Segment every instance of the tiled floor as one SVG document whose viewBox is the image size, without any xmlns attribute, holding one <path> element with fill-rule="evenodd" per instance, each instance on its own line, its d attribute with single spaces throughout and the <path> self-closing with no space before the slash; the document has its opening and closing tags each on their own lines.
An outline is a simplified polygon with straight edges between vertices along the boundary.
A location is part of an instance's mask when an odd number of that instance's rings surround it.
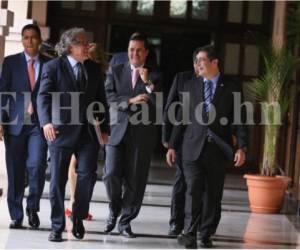
<svg viewBox="0 0 300 250">
<path fill-rule="evenodd" d="M 147 188 L 143 206 L 137 219 L 132 222 L 132 230 L 139 235 L 134 239 L 126 239 L 118 235 L 116 231 L 111 235 L 104 235 L 103 231 L 105 219 L 108 213 L 105 190 L 102 182 L 97 182 L 90 211 L 95 218 L 89 222 L 85 222 L 87 232 L 85 237 L 82 241 L 74 239 L 70 232 L 71 226 L 71 222 L 67 220 L 67 231 L 62 235 L 66 240 L 61 243 L 53 243 L 46 241 L 50 230 L 50 206 L 47 192 L 50 184 L 46 183 L 44 197 L 41 202 L 41 213 L 40 211 L 41 226 L 39 231 L 27 229 L 27 218 L 24 222 L 25 230 L 11 230 L 7 228 L 10 222 L 5 197 L 0 197 L 0 248 L 20 248 L 24 249 L 55 248 L 65 248 L 76 249 L 87 248 L 91 249 L 114 248 L 180 248 L 175 238 L 167 237 L 171 185 L 148 185 Z M 292 224 L 284 214 L 271 215 L 253 214 L 249 212 L 247 197 L 247 192 L 242 188 L 232 188 L 228 183 L 232 183 L 230 175 L 227 179 L 227 186 L 224 194 L 222 218 L 217 232 L 213 239 L 216 247 L 217 248 L 299 248 L 300 243 L 299 234 Z M 244 182 L 240 179 L 242 186 Z"/>
</svg>

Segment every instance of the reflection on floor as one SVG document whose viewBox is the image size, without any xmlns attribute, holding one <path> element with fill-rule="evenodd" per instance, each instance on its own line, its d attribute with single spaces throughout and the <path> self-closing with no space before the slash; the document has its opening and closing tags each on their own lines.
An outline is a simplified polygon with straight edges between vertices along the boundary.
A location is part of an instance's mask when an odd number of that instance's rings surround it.
<svg viewBox="0 0 300 250">
<path fill-rule="evenodd" d="M 71 233 L 71 222 L 67 219 L 67 229 L 63 236 L 66 240 L 61 243 L 51 243 L 47 241 L 50 228 L 50 206 L 47 193 L 49 189 L 49 183 L 46 183 L 44 195 L 41 204 L 41 210 L 40 214 L 41 224 L 41 229 L 37 231 L 28 229 L 18 230 L 12 230 L 8 229 L 9 221 L 10 223 L 5 196 L 0 197 L 0 248 L 29 248 L 33 249 L 46 248 L 70 248 L 74 249 L 89 248 L 139 248 L 180 248 L 175 238 L 167 237 L 171 189 L 171 185 L 148 185 L 146 191 L 143 207 L 138 218 L 132 222 L 132 229 L 139 237 L 132 239 L 126 239 L 118 235 L 116 229 L 112 235 L 104 235 L 103 230 L 106 217 L 108 215 L 107 202 L 105 190 L 102 182 L 97 182 L 90 211 L 94 215 L 93 220 L 85 223 L 87 232 L 85 238 L 81 241 L 74 239 Z M 243 184 L 243 179 L 236 180 L 236 177 L 229 176 L 226 181 L 226 188 L 224 193 L 222 219 L 220 225 L 216 234 L 213 238 L 216 248 L 298 248 L 300 244 L 299 234 L 293 225 L 284 214 L 271 215 L 253 214 L 249 212 L 247 196 L 247 192 L 241 186 L 234 188 L 233 182 Z M 27 217 L 24 221 L 24 226 L 28 228 Z M 68 206 L 68 200 L 65 205 Z"/>
</svg>

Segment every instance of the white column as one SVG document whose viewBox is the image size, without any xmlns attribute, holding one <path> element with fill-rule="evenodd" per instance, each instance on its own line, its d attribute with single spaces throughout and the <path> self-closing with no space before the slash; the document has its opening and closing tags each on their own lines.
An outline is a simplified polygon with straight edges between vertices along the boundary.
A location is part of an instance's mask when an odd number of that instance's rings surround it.
<svg viewBox="0 0 300 250">
<path fill-rule="evenodd" d="M 5 37 L 8 35 L 10 26 L 13 26 L 13 18 L 14 16 L 12 12 L 5 9 L 0 9 L 0 71 L 1 73 L 2 63 L 4 58 L 5 46 Z M 0 141 L 0 189 L 1 194 L 4 187 L 5 189 L 3 193 L 6 194 L 7 180 L 5 158 L 5 153 L 4 142 Z"/>
<path fill-rule="evenodd" d="M 5 9 L 0 9 L 0 70 L 4 58 L 5 46 L 5 37 L 8 35 L 10 26 L 13 26 L 13 18 L 14 16 L 12 12 Z M 1 69 L 0 71 L 1 73 Z"/>
</svg>

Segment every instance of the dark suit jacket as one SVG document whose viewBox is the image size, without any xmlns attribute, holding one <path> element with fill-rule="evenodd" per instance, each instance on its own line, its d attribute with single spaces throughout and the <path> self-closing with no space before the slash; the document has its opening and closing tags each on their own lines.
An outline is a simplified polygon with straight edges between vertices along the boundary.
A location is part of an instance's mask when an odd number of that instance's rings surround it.
<svg viewBox="0 0 300 250">
<path fill-rule="evenodd" d="M 238 92 L 242 94 L 240 86 L 236 83 L 224 81 L 221 75 L 219 79 L 212 102 L 216 111 L 216 117 L 213 122 L 209 125 L 200 124 L 196 119 L 195 112 L 197 106 L 204 101 L 203 88 L 203 77 L 197 78 L 194 76 L 185 84 L 190 95 L 190 104 L 188 108 L 188 112 L 190 124 L 174 126 L 170 141 L 170 148 L 177 149 L 182 146 L 182 160 L 194 161 L 197 160 L 201 153 L 207 137 L 207 130 L 210 129 L 216 142 L 220 148 L 228 158 L 229 160 L 233 161 L 232 138 L 232 133 L 234 133 L 237 139 L 237 148 L 243 148 L 247 146 L 247 128 L 243 125 L 233 125 L 234 111 L 234 99 L 233 92 Z M 220 123 L 220 118 L 225 118 L 229 121 L 225 126 Z M 241 117 L 243 122 L 245 120 L 245 109 L 242 109 Z M 178 119 L 182 119 L 183 115 L 182 108 L 178 113 Z M 201 115 L 204 116 L 204 108 Z"/>
<path fill-rule="evenodd" d="M 140 123 L 136 125 L 130 125 L 134 126 L 135 136 L 135 142 L 137 146 L 144 147 L 153 146 L 156 139 L 156 126 L 154 125 L 155 119 L 155 95 L 154 93 L 160 89 L 160 74 L 157 72 L 149 70 L 149 77 L 155 85 L 153 92 L 150 95 L 147 91 L 145 86 L 140 77 L 138 79 L 134 89 L 132 89 L 131 76 L 131 70 L 129 62 L 118 65 L 112 67 L 112 74 L 108 75 L 106 81 L 105 88 L 110 107 L 111 129 L 111 133 L 108 144 L 114 146 L 119 144 L 124 136 L 128 126 L 129 120 L 141 110 L 141 105 L 137 104 L 133 109 L 128 103 L 129 99 L 140 94 L 148 94 L 151 100 L 146 105 L 149 109 L 149 118 L 150 124 L 144 124 Z"/>
<path fill-rule="evenodd" d="M 45 64 L 43 70 L 41 80 L 41 84 L 37 99 L 39 117 L 41 126 L 51 123 L 55 126 L 59 133 L 55 141 L 48 144 L 60 146 L 72 147 L 78 143 L 78 141 L 82 127 L 82 125 L 75 124 L 71 124 L 71 115 L 72 111 L 69 109 L 62 110 L 61 107 L 71 107 L 71 97 L 70 93 L 81 92 L 78 88 L 72 68 L 66 56 L 62 56 L 51 61 Z M 96 63 L 90 60 L 87 60 L 83 63 L 87 72 L 87 81 L 84 93 L 81 97 L 78 109 L 74 111 L 77 112 L 80 118 L 86 117 L 87 109 L 92 102 L 99 102 L 103 104 L 105 110 L 101 113 L 94 113 L 94 118 L 103 121 L 100 126 L 102 132 L 110 133 L 109 132 L 108 120 L 109 122 L 108 107 L 104 88 L 103 77 L 100 71 L 100 66 Z M 57 102 L 52 102 L 52 96 L 49 92 L 62 92 L 60 100 L 60 107 Z M 91 138 L 97 141 L 94 126 L 89 123 L 88 126 L 88 130 Z M 93 110 L 98 110 L 95 106 Z"/>
<path fill-rule="evenodd" d="M 183 72 L 177 73 L 173 81 L 173 83 L 168 95 L 168 98 L 166 104 L 164 108 L 164 112 L 162 130 L 162 143 L 169 143 L 173 126 L 173 124 L 168 115 L 168 111 L 172 103 L 177 102 L 182 102 L 182 97 L 183 97 L 181 93 L 187 91 L 187 87 L 186 84 L 194 77 L 195 73 L 192 71 L 187 71 Z M 174 114 L 175 116 L 176 112 L 177 114 L 178 108 L 176 108 Z"/>
<path fill-rule="evenodd" d="M 9 111 L 8 113 L 2 110 L 1 111 L 1 120 L 6 123 L 17 120 L 9 125 L 5 126 L 5 130 L 10 134 L 15 136 L 20 134 L 24 124 L 26 111 L 30 100 L 25 101 L 23 91 L 31 94 L 31 101 L 33 106 L 34 112 L 34 123 L 39 126 L 37 110 L 36 99 L 37 95 L 40 85 L 40 81 L 42 69 L 45 62 L 49 60 L 48 58 L 40 54 L 39 57 L 40 65 L 39 74 L 36 82 L 35 87 L 32 93 L 31 90 L 28 74 L 26 58 L 24 52 L 9 56 L 4 59 L 0 82 L 0 92 L 11 92 L 16 94 L 15 98 L 7 96 L 2 96 L 1 104 L 3 109 L 7 104 L 9 107 Z"/>
</svg>

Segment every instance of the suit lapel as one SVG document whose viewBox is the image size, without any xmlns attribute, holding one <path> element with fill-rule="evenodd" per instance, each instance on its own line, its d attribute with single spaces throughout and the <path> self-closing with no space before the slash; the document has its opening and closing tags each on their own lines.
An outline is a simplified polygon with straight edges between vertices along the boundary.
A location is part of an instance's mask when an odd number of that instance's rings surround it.
<svg viewBox="0 0 300 250">
<path fill-rule="evenodd" d="M 38 74 L 38 78 L 37 78 L 35 86 L 33 92 L 37 90 L 39 88 L 41 77 L 43 64 L 47 61 L 46 60 L 40 53 L 39 57 L 39 61 L 40 65 Z"/>
<path fill-rule="evenodd" d="M 76 81 L 73 70 L 66 56 L 62 56 L 61 58 L 62 64 L 62 69 L 66 77 L 67 76 L 70 80 L 70 82 L 74 89 L 77 90 L 78 90 L 78 88 L 76 82 Z"/>
<path fill-rule="evenodd" d="M 128 62 L 124 64 L 123 72 L 122 76 L 123 74 L 122 78 L 124 86 L 127 85 L 127 88 L 130 89 L 130 92 L 133 93 L 132 83 L 131 72 L 131 68 L 129 62 Z"/>
<path fill-rule="evenodd" d="M 218 107 L 217 106 L 219 100 L 224 87 L 224 85 L 222 77 L 220 76 L 218 81 L 217 84 L 214 96 L 213 95 L 212 105 L 214 105 L 214 107 Z"/>
<path fill-rule="evenodd" d="M 196 105 L 203 101 L 203 78 L 199 77 L 201 78 L 196 77 L 196 75 L 194 75 L 191 80 L 191 90 L 190 94 L 194 96 L 195 97 L 191 99 L 194 100 Z"/>
<path fill-rule="evenodd" d="M 27 63 L 26 58 L 24 53 L 20 53 L 19 64 L 22 74 L 20 75 L 21 79 L 20 83 L 21 82 L 25 84 L 24 86 L 26 90 L 27 91 L 31 91 L 31 89 L 29 81 L 27 66 Z"/>
</svg>

